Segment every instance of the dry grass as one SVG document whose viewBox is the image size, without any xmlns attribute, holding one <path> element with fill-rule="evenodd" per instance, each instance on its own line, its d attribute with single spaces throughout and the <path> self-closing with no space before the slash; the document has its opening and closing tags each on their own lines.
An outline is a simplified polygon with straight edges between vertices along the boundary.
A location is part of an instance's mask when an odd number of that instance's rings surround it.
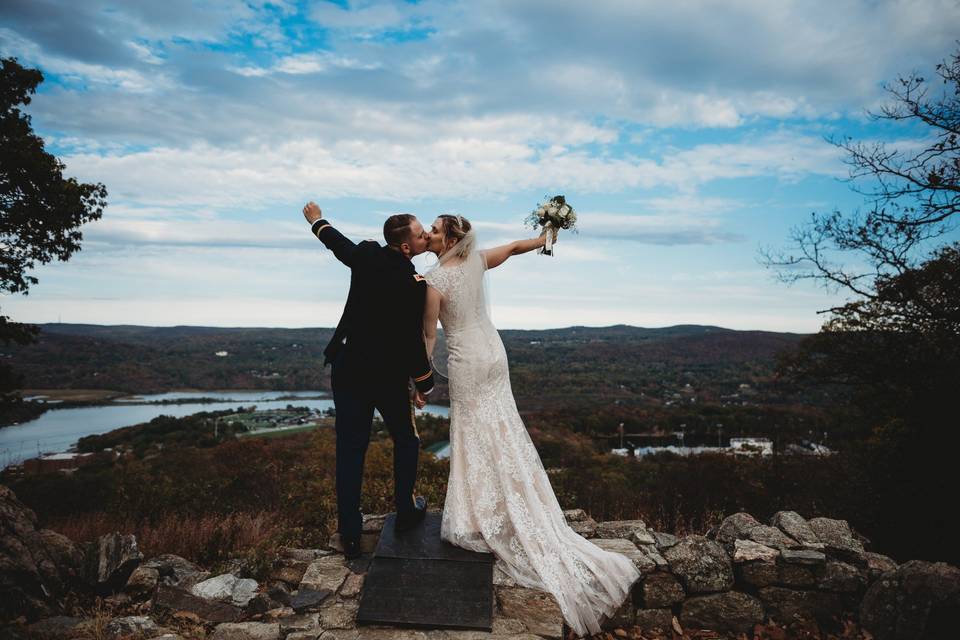
<svg viewBox="0 0 960 640">
<path fill-rule="evenodd" d="M 206 565 L 276 543 L 279 544 L 287 528 L 279 513 L 263 511 L 256 513 L 237 513 L 224 516 L 212 515 L 193 517 L 170 514 L 152 522 L 136 523 L 119 519 L 104 511 L 74 516 L 49 524 L 51 528 L 74 540 L 91 541 L 102 535 L 116 531 L 124 534 L 134 533 L 140 549 L 147 558 L 166 553 L 175 554 Z"/>
</svg>

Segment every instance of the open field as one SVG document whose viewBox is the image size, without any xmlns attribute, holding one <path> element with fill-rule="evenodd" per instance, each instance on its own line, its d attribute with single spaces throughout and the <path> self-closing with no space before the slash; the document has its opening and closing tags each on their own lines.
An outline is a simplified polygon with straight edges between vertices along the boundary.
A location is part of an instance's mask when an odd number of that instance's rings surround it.
<svg viewBox="0 0 960 640">
<path fill-rule="evenodd" d="M 244 438 L 280 438 L 310 431 L 320 428 L 333 428 L 333 419 L 316 423 L 293 427 L 281 427 L 270 429 L 266 429 L 245 433 L 238 433 L 237 436 Z"/>
</svg>

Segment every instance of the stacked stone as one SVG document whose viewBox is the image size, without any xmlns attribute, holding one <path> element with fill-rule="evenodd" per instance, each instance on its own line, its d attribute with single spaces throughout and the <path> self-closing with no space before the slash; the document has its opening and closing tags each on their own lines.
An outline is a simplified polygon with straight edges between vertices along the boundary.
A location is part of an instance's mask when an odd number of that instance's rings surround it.
<svg viewBox="0 0 960 640">
<path fill-rule="evenodd" d="M 7 622 L 20 618 L 16 627 L 0 628 L 3 637 L 43 637 L 64 640 L 95 635 L 117 640 L 132 636 L 172 640 L 200 635 L 219 640 L 475 640 L 480 636 L 501 640 L 560 639 L 563 635 L 562 615 L 551 594 L 514 584 L 498 564 L 494 568 L 495 605 L 492 634 L 463 631 L 431 631 L 355 625 L 369 554 L 348 562 L 335 535 L 325 549 L 284 549 L 275 560 L 264 584 L 252 579 L 252 567 L 237 559 L 216 576 L 181 557 L 168 554 L 144 560 L 132 535 L 109 534 L 89 545 L 76 545 L 57 533 L 35 529 L 35 516 L 0 486 L 1 565 L 12 569 L 0 581 Z M 676 536 L 651 530 L 640 520 L 596 522 L 580 509 L 564 512 L 570 526 L 597 546 L 627 556 L 643 574 L 626 603 L 605 624 L 620 638 L 638 630 L 644 637 L 667 637 L 703 629 L 735 637 L 764 623 L 816 625 L 830 629 L 842 614 L 858 614 L 861 626 L 878 640 L 950 637 L 960 613 L 960 569 L 946 564 L 912 561 L 899 565 L 884 555 L 868 552 L 846 521 L 821 518 L 806 520 L 792 511 L 777 512 L 766 526 L 747 513 L 734 513 L 707 535 Z M 106 595 L 107 608 L 117 617 L 82 619 L 56 614 L 71 587 Z M 366 516 L 362 546 L 368 552 L 375 548 L 386 516 Z"/>
<path fill-rule="evenodd" d="M 604 626 L 608 629 L 638 627 L 642 633 L 669 635 L 671 629 L 706 630 L 733 634 L 748 633 L 758 624 L 799 625 L 829 630 L 837 628 L 845 614 L 860 618 L 863 626 L 879 640 L 928 637 L 934 627 L 960 616 L 960 570 L 947 564 L 912 561 L 899 566 L 889 557 L 864 550 L 863 538 L 854 533 L 846 521 L 827 518 L 805 519 L 794 511 L 778 511 L 765 526 L 747 513 L 732 514 L 707 536 L 692 535 L 679 538 L 650 530 L 639 520 L 594 523 L 580 510 L 566 511 L 569 524 L 600 547 L 629 556 L 644 575 L 633 590 L 633 598 Z"/>
</svg>

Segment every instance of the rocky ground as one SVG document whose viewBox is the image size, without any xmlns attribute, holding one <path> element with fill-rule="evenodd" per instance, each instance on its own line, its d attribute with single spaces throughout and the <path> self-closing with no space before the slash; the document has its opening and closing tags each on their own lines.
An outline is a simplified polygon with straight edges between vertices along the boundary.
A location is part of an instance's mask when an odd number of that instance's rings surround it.
<svg viewBox="0 0 960 640">
<path fill-rule="evenodd" d="M 362 558 L 346 561 L 336 535 L 324 549 L 285 549 L 274 560 L 269 578 L 261 583 L 251 578 L 249 569 L 240 561 L 219 576 L 173 554 L 144 559 L 132 535 L 110 534 L 89 545 L 77 544 L 57 533 L 36 528 L 36 516 L 0 484 L 0 640 L 27 638 L 116 640 L 122 638 L 241 640 L 536 640 L 568 637 L 558 605 L 549 594 L 516 585 L 495 565 L 495 603 L 493 632 L 421 630 L 355 625 L 365 577 L 385 516 L 365 517 Z M 641 520 L 596 522 L 580 509 L 565 512 L 570 526 L 600 547 L 629 557 L 643 574 L 627 603 L 606 623 L 602 638 L 870 638 L 885 639 L 956 638 L 951 626 L 960 613 L 960 569 L 946 564 L 912 561 L 899 565 L 888 557 L 865 550 L 864 541 L 844 521 L 824 518 L 805 519 L 791 511 L 778 512 L 767 525 L 744 513 L 733 514 L 709 534 L 678 537 L 648 529 Z"/>
</svg>

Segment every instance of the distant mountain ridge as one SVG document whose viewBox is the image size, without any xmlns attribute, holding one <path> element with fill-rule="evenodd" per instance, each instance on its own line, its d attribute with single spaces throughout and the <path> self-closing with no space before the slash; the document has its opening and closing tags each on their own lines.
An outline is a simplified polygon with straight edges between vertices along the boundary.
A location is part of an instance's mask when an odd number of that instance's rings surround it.
<svg viewBox="0 0 960 640">
<path fill-rule="evenodd" d="M 323 368 L 323 351 L 334 328 L 232 328 L 189 326 L 160 327 L 53 323 L 42 325 L 38 344 L 3 349 L 17 371 L 25 375 L 25 388 L 92 388 L 144 393 L 181 389 L 329 389 L 329 369 Z M 500 331 L 510 360 L 511 378 L 518 401 L 532 405 L 552 397 L 564 401 L 600 393 L 602 398 L 626 402 L 690 385 L 714 398 L 737 391 L 738 384 L 759 382 L 771 374 L 777 353 L 793 348 L 803 338 L 803 334 L 736 330 L 706 325 L 680 325 L 656 328 L 615 325 L 607 327 L 570 327 L 538 330 L 508 329 Z"/>
<path fill-rule="evenodd" d="M 333 331 L 333 327 L 278 328 L 274 327 L 214 327 L 191 325 L 162 326 L 158 327 L 139 325 L 107 325 L 63 323 L 46 323 L 37 325 L 44 332 L 72 335 L 80 335 L 102 337 L 137 337 L 144 336 L 171 337 L 222 334 L 248 334 L 258 332 L 296 332 Z M 685 324 L 651 328 L 620 324 L 601 327 L 575 325 L 568 327 L 541 329 L 499 329 L 500 333 L 520 337 L 528 336 L 557 337 L 577 334 L 601 337 L 654 337 L 669 338 L 723 332 L 741 334 L 759 334 L 797 336 L 808 335 L 789 332 L 777 332 L 761 330 L 739 330 L 710 325 Z"/>
</svg>

